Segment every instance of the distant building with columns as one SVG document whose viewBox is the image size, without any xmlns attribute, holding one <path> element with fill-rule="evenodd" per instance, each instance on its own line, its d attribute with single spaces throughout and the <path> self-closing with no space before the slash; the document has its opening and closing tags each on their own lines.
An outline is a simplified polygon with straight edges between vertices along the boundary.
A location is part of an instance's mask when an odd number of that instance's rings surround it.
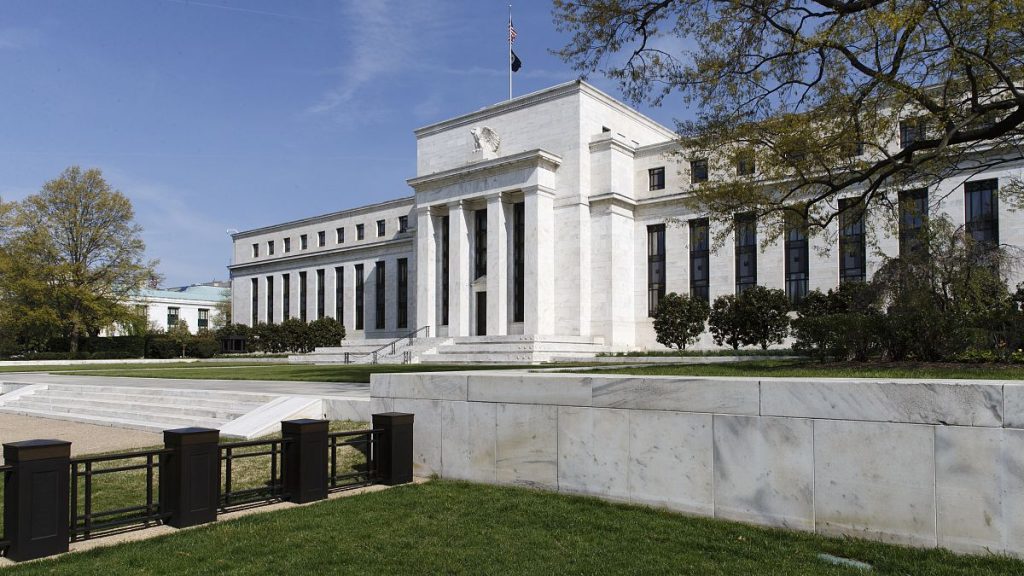
<svg viewBox="0 0 1024 576">
<path fill-rule="evenodd" d="M 508 352 L 576 351 L 658 349 L 650 315 L 666 292 L 693 294 L 710 299 L 756 284 L 783 289 L 795 300 L 810 290 L 834 288 L 842 281 L 869 278 L 882 259 L 867 249 L 865 222 L 836 222 L 836 246 L 817 245 L 826 239 L 788 237 L 761 247 L 755 221 L 738 225 L 735 241 L 712 250 L 713 224 L 681 205 L 688 186 L 709 177 L 707 162 L 678 155 L 676 133 L 582 81 L 573 81 L 417 129 L 417 175 L 407 181 L 413 196 L 234 234 L 231 273 L 234 322 L 248 324 L 330 316 L 344 322 L 349 340 L 376 342 L 427 329 L 441 347 L 463 344 L 461 351 Z M 1022 172 L 1018 162 L 906 192 L 927 206 L 929 197 L 942 198 L 940 207 L 977 238 L 1017 246 L 1024 245 L 1023 217 L 997 201 L 999 185 Z M 902 234 L 878 236 L 878 249 L 889 255 L 899 254 Z"/>
</svg>

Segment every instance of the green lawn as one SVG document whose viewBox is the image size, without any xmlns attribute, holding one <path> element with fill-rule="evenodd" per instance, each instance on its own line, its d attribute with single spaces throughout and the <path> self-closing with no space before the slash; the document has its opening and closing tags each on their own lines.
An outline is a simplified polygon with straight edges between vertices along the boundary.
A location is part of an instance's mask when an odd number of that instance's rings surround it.
<svg viewBox="0 0 1024 576">
<path fill-rule="evenodd" d="M 214 368 L 226 368 L 236 366 L 262 366 L 268 364 L 242 360 L 227 362 L 204 362 L 200 360 L 195 362 L 178 362 L 159 364 L 118 363 L 96 364 L 54 365 L 24 365 L 0 366 L 0 373 L 23 372 L 65 372 L 94 371 L 99 370 L 103 371 L 129 369 L 142 369 L 148 366 L 158 366 L 164 369 L 169 369 L 186 367 L 195 368 L 205 367 Z M 282 359 L 280 364 L 287 364 L 286 360 Z"/>
<path fill-rule="evenodd" d="M 328 365 L 272 364 L 226 367 L 214 364 L 196 367 L 187 365 L 171 367 L 150 366 L 121 367 L 114 369 L 94 369 L 86 372 L 91 376 L 204 379 L 247 380 L 315 381 L 326 382 L 369 382 L 372 373 L 451 371 L 456 370 L 476 370 L 522 368 L 524 366 L 465 365 L 382 364 L 374 365 Z M 82 371 L 68 372 L 50 370 L 54 373 L 82 373 Z M 566 366 L 579 366 L 571 364 Z"/>
<path fill-rule="evenodd" d="M 593 370 L 595 374 L 620 374 L 680 376 L 736 376 L 759 377 L 831 377 L 925 378 L 944 379 L 981 379 L 1014 380 L 1024 379 L 1024 365 L 912 363 L 857 362 L 825 363 L 808 360 L 754 360 L 731 363 L 678 365 L 655 365 L 639 367 L 621 367 Z"/>
<path fill-rule="evenodd" d="M 153 539 L 94 550 L 9 568 L 11 574 L 115 575 L 120 574 L 489 574 L 676 574 L 745 576 L 759 574 L 802 576 L 865 574 L 859 569 L 829 564 L 818 558 L 823 553 L 873 564 L 871 574 L 929 576 L 952 575 L 992 576 L 1024 573 L 1024 563 L 1003 557 L 958 556 L 945 551 L 904 548 L 859 540 L 835 539 L 686 516 L 658 510 L 530 490 L 439 480 L 422 485 L 408 486 L 276 512 L 254 515 Z"/>
</svg>

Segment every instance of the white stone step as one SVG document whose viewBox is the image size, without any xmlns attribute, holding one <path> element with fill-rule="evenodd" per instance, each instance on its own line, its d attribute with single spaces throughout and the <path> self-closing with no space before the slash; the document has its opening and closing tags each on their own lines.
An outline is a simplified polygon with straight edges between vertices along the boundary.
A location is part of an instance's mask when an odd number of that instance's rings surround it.
<svg viewBox="0 0 1024 576">
<path fill-rule="evenodd" d="M 0 406 L 0 413 L 7 413 L 44 418 L 63 420 L 86 423 L 97 425 L 133 429 L 158 433 L 166 430 L 184 427 L 171 423 L 148 419 L 129 418 L 124 416 L 115 418 L 73 413 L 55 413 L 44 410 L 39 410 L 6 406 Z"/>
<path fill-rule="evenodd" d="M 149 397 L 184 398 L 193 402 L 198 399 L 230 402 L 253 403 L 258 404 L 268 402 L 278 396 L 269 394 L 230 391 L 185 389 L 118 386 L 103 385 L 105 386 L 61 384 L 46 384 L 48 391 L 92 396 L 98 394 L 142 395 Z"/>
<path fill-rule="evenodd" d="M 570 343 L 544 342 L 524 342 L 513 343 L 457 343 L 439 346 L 437 351 L 441 354 L 453 353 L 458 354 L 473 353 L 496 354 L 533 353 L 587 353 L 594 354 L 605 351 L 605 347 L 601 345 Z"/>
<path fill-rule="evenodd" d="M 130 411 L 124 407 L 100 408 L 96 407 L 57 405 L 43 402 L 34 402 L 28 396 L 1 407 L 6 410 L 21 410 L 25 409 L 40 412 L 44 412 L 56 415 L 67 414 L 113 419 L 127 418 L 152 420 L 178 427 L 196 426 L 218 428 L 229 420 L 204 417 L 193 417 L 154 411 Z"/>
<path fill-rule="evenodd" d="M 94 400 L 82 398 L 67 398 L 37 393 L 16 401 L 14 405 L 23 405 L 27 402 L 36 405 L 49 407 L 54 410 L 66 411 L 81 408 L 91 408 L 126 412 L 215 419 L 220 420 L 231 420 L 247 413 L 261 405 L 247 405 L 230 408 L 211 407 L 205 402 L 200 404 L 182 405 L 161 404 L 156 400 L 148 402 L 139 402 L 100 400 Z"/>
<path fill-rule="evenodd" d="M 273 397 L 253 402 L 244 402 L 206 398 L 199 399 L 180 396 L 173 396 L 154 394 L 93 393 L 86 391 L 47 390 L 32 394 L 36 398 L 42 398 L 65 401 L 100 402 L 126 404 L 150 404 L 171 407 L 194 407 L 198 404 L 207 409 L 215 409 L 223 411 L 243 413 L 269 402 Z"/>
</svg>

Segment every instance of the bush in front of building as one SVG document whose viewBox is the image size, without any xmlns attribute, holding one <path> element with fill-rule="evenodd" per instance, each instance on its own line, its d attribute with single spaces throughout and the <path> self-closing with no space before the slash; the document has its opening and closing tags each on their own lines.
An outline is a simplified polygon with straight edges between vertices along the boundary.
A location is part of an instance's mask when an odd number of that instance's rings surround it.
<svg viewBox="0 0 1024 576">
<path fill-rule="evenodd" d="M 770 345 L 782 343 L 789 334 L 790 319 L 788 314 L 791 306 L 785 291 L 757 285 L 746 289 L 737 297 L 735 304 L 738 308 L 737 314 L 740 324 L 740 337 L 742 345 L 757 346 L 766 351 Z"/>
<path fill-rule="evenodd" d="M 311 352 L 314 348 L 325 346 L 338 346 L 345 337 L 345 331 L 343 325 L 335 319 L 327 317 L 308 323 L 296 318 L 291 318 L 276 324 L 261 323 L 248 330 L 248 351 L 276 354 L 291 352 L 296 353 Z M 234 336 L 242 334 L 234 325 L 223 330 L 231 328 Z"/>
<path fill-rule="evenodd" d="M 325 317 L 312 322 L 308 326 L 308 339 L 309 351 L 319 347 L 323 347 L 340 346 L 346 335 L 344 325 L 334 318 L 329 317 Z"/>
<path fill-rule="evenodd" d="M 737 296 L 729 294 L 717 297 L 713 303 L 709 315 L 709 327 L 715 343 L 720 346 L 727 345 L 736 351 L 742 343 L 743 320 L 740 315 L 740 308 L 737 304 Z"/>
<path fill-rule="evenodd" d="M 884 315 L 879 305 L 878 289 L 870 283 L 858 282 L 848 282 L 826 292 L 815 290 L 807 294 L 798 308 L 798 317 L 792 321 L 793 351 L 825 359 L 844 360 L 865 360 L 882 352 L 880 336 L 885 325 Z"/>
<path fill-rule="evenodd" d="M 211 358 L 221 351 L 221 342 L 216 337 L 214 333 L 204 328 L 199 330 L 197 334 L 187 342 L 185 356 L 195 358 Z"/>
<path fill-rule="evenodd" d="M 702 298 L 693 298 L 687 295 L 681 295 L 673 292 L 664 296 L 659 303 L 654 319 L 654 327 L 658 342 L 668 347 L 675 347 L 680 350 L 684 350 L 688 344 L 695 342 L 704 331 L 710 311 L 708 304 Z"/>
</svg>

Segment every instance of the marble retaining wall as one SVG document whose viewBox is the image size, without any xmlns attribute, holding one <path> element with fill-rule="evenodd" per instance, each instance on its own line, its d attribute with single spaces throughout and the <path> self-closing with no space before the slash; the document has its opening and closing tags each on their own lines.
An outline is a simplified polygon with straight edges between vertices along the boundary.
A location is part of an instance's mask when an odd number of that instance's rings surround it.
<svg viewBox="0 0 1024 576">
<path fill-rule="evenodd" d="M 417 474 L 505 484 L 517 484 L 664 507 L 688 513 L 830 534 L 841 534 L 920 546 L 939 546 L 965 552 L 1000 552 L 1024 557 L 1024 385 L 1016 382 L 843 379 L 826 380 L 796 379 L 638 377 L 521 373 L 463 373 L 379 374 L 372 377 L 371 413 L 395 411 L 415 413 L 415 458 Z"/>
</svg>

